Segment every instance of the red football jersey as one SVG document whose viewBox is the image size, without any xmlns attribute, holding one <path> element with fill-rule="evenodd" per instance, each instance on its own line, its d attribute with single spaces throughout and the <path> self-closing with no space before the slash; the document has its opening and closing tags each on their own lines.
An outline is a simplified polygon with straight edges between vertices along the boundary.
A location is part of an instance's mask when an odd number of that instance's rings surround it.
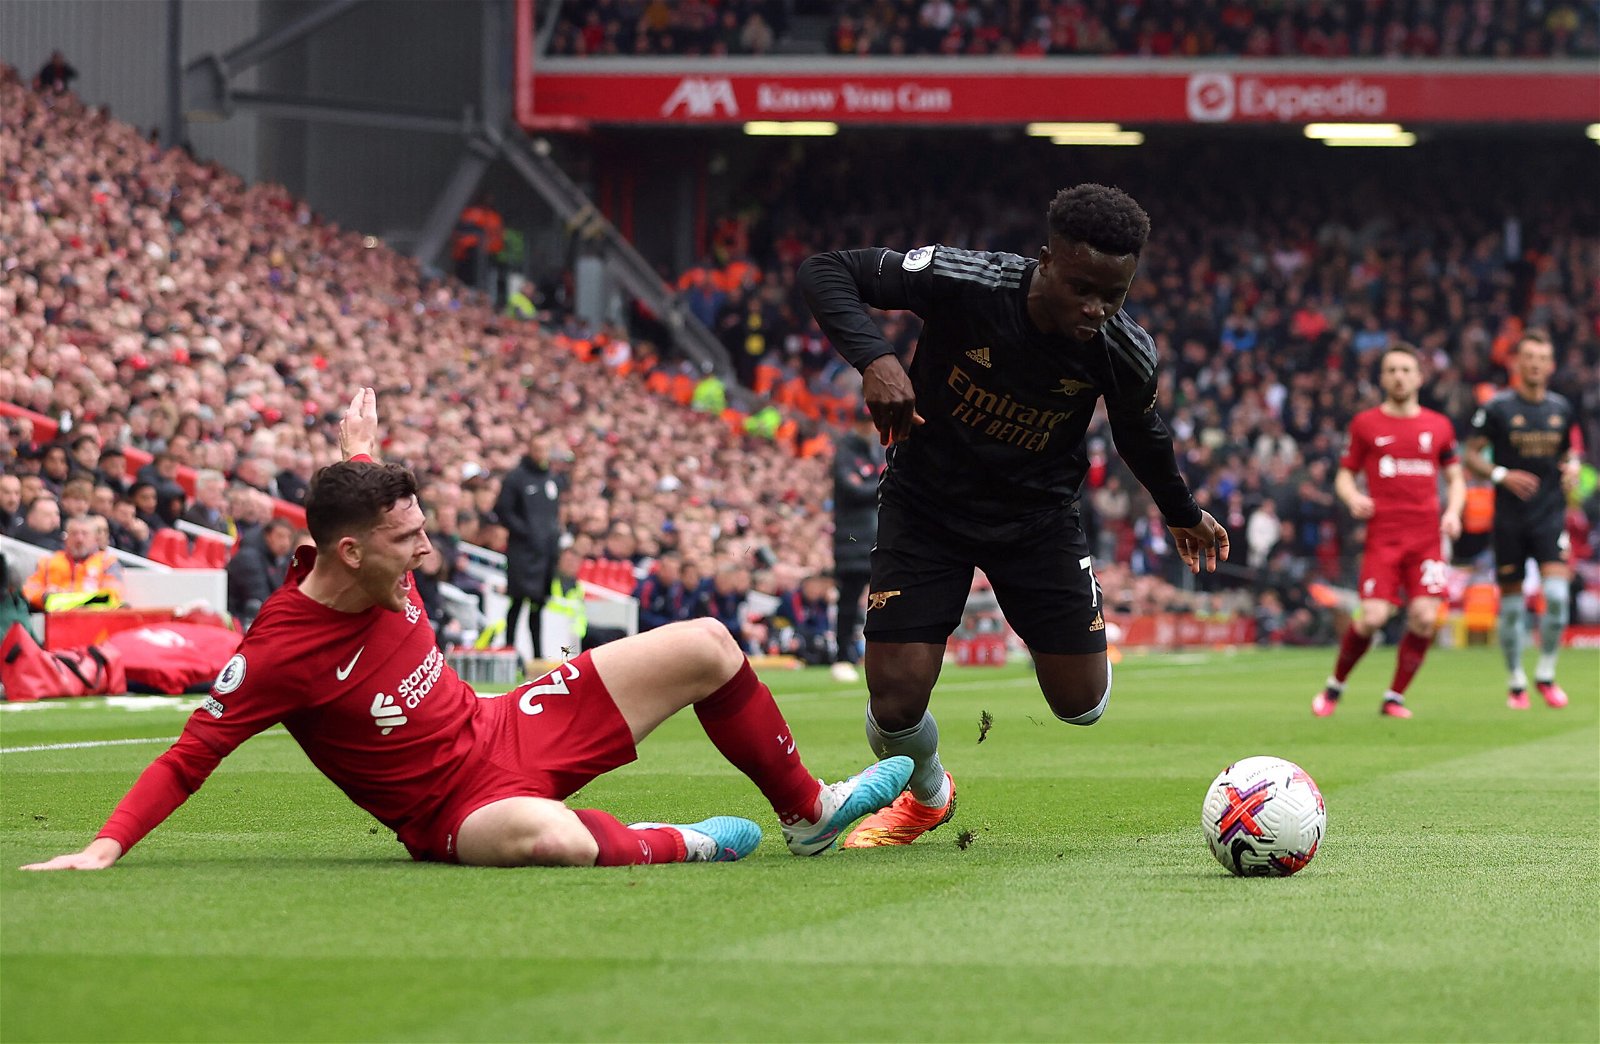
<svg viewBox="0 0 1600 1044">
<path fill-rule="evenodd" d="M 445 662 L 415 588 L 403 613 L 376 606 L 358 614 L 336 611 L 305 596 L 298 587 L 316 558 L 314 548 L 297 549 L 284 585 L 266 601 L 235 656 L 223 668 L 206 700 L 191 716 L 179 741 L 150 767 L 113 814 L 100 836 L 115 838 L 127 849 L 194 792 L 220 760 L 250 737 L 281 721 L 315 765 L 358 805 L 398 834 L 435 814 L 450 791 L 476 761 L 480 740 L 476 695 Z"/>
<path fill-rule="evenodd" d="M 1424 407 L 1414 417 L 1395 417 L 1375 406 L 1356 415 L 1351 422 L 1347 446 L 1340 466 L 1366 477 L 1367 494 L 1374 500 L 1374 515 L 1368 524 L 1369 532 L 1406 529 L 1426 525 L 1436 532 L 1441 510 L 1438 482 L 1441 469 L 1458 460 L 1457 444 L 1452 424 L 1444 415 Z"/>
</svg>

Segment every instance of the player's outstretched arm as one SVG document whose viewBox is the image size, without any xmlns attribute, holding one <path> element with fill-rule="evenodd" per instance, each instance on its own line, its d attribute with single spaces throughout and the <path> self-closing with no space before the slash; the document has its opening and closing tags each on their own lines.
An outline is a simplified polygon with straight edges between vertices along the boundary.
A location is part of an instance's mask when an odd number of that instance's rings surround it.
<svg viewBox="0 0 1600 1044">
<path fill-rule="evenodd" d="M 1175 545 L 1182 560 L 1192 573 L 1199 574 L 1203 562 L 1206 572 L 1214 572 L 1219 561 L 1226 561 L 1229 556 L 1230 545 L 1227 531 L 1210 513 L 1202 510 L 1201 519 L 1196 525 L 1186 527 L 1168 526 L 1175 539 Z"/>
<path fill-rule="evenodd" d="M 375 460 L 379 442 L 378 422 L 375 391 L 371 387 L 358 389 L 339 425 L 340 446 L 342 459 L 348 461 L 357 456 L 365 455 Z"/>
<path fill-rule="evenodd" d="M 21 867 L 25 870 L 105 869 L 116 863 L 126 851 L 162 822 L 198 789 L 224 756 L 198 737 L 192 724 L 187 726 L 177 742 L 149 765 L 119 803 L 96 838 L 80 851 Z"/>
<path fill-rule="evenodd" d="M 81 870 L 97 870 L 110 867 L 122 856 L 123 849 L 119 842 L 109 838 L 98 838 L 79 852 L 63 854 L 42 862 L 24 865 L 20 869 L 27 871 Z"/>
</svg>

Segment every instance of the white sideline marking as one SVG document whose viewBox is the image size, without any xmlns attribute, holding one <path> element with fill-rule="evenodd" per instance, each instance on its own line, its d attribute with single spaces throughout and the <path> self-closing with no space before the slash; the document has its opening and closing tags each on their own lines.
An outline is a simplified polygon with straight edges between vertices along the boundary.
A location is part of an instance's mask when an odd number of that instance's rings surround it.
<svg viewBox="0 0 1600 1044">
<path fill-rule="evenodd" d="M 137 738 L 70 742 L 0 748 L 0 754 L 85 749 L 126 745 L 155 744 L 159 743 L 170 744 L 176 741 L 178 737 Z"/>
<path fill-rule="evenodd" d="M 177 736 L 165 737 L 135 738 L 104 740 L 81 741 L 0 748 L 0 755 L 21 753 L 87 749 L 131 745 L 160 744 L 171 744 L 177 741 Z M 253 739 L 263 736 L 288 735 L 285 731 L 274 729 L 258 734 Z"/>
</svg>

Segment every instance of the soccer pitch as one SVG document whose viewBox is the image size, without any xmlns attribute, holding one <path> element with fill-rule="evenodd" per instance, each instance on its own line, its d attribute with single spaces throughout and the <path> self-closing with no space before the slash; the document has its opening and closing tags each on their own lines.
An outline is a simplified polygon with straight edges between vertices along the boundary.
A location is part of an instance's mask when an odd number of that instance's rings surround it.
<svg viewBox="0 0 1600 1044">
<path fill-rule="evenodd" d="M 1382 719 L 1376 711 L 1394 653 L 1377 649 L 1360 665 L 1334 718 L 1313 719 L 1308 703 L 1334 658 L 1331 650 L 1132 657 L 1119 666 L 1108 716 L 1090 730 L 1055 723 L 1025 667 L 947 669 L 933 703 L 961 800 L 955 820 L 911 847 L 791 858 L 760 795 L 712 749 L 691 714 L 671 721 L 641 747 L 641 761 L 592 785 L 574 800 L 634 820 L 691 821 L 716 812 L 751 816 L 769 830 L 761 848 L 743 864 L 564 870 L 488 870 L 411 864 L 392 837 L 334 789 L 279 730 L 248 742 L 180 812 L 109 872 L 31 875 L 16 866 L 83 845 L 162 743 L 103 743 L 176 736 L 186 713 L 170 700 L 82 700 L 0 712 L 0 930 L 0 1040 L 1384 1040 L 1595 1041 L 1600 1038 L 1600 652 L 1567 651 L 1561 662 L 1570 708 L 1507 711 L 1497 650 L 1435 650 L 1412 687 L 1413 721 Z M 1329 833 L 1312 866 L 1290 879 L 1232 879 L 1213 861 L 1198 832 L 1199 804 L 1212 777 L 1231 760 L 1264 752 L 1299 762 L 1327 796 Z M 861 690 L 814 671 L 767 674 L 813 771 L 838 779 L 865 764 Z M 982 712 L 994 725 L 978 743 Z"/>
</svg>

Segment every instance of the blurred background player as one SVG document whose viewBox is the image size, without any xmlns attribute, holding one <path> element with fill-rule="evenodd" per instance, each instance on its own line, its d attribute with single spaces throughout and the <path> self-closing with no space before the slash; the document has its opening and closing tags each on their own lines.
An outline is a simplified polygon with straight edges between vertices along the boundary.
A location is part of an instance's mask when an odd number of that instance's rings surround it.
<svg viewBox="0 0 1600 1044">
<path fill-rule="evenodd" d="M 1527 678 L 1522 662 L 1526 608 L 1522 592 L 1527 560 L 1537 562 L 1544 607 L 1538 624 L 1540 652 L 1535 671 L 1535 685 L 1550 708 L 1565 707 L 1569 697 L 1554 679 L 1563 633 L 1570 618 L 1570 544 L 1565 522 L 1566 496 L 1578 483 L 1581 459 L 1574 437 L 1575 410 L 1566 398 L 1548 388 L 1555 369 L 1552 343 L 1544 331 L 1529 329 L 1518 342 L 1513 361 L 1513 388 L 1499 392 L 1473 414 L 1465 464 L 1475 473 L 1490 480 L 1495 488 L 1493 535 L 1497 579 L 1500 591 L 1499 636 L 1509 674 L 1508 707 L 1528 709 Z"/>
<path fill-rule="evenodd" d="M 791 852 L 809 856 L 825 851 L 848 824 L 894 799 L 911 772 L 909 759 L 882 761 L 844 782 L 826 786 L 806 770 L 784 717 L 725 628 L 709 620 L 674 624 L 584 653 L 503 697 L 476 693 L 444 662 L 412 577 L 431 549 L 412 473 L 399 464 L 377 464 L 369 455 L 378 443 L 375 392 L 358 391 L 339 433 L 344 460 L 317 473 L 306 508 L 314 546 L 298 549 L 287 582 L 269 601 L 175 744 L 147 768 L 88 847 L 24 869 L 102 869 L 110 866 L 194 793 L 227 754 L 263 730 L 281 721 L 313 763 L 357 804 L 395 832 L 415 860 L 484 865 L 610 865 L 739 859 L 757 847 L 762 831 L 752 820 L 723 816 L 688 825 L 623 824 L 602 810 L 568 808 L 562 801 L 595 777 L 635 759 L 637 743 L 668 717 L 691 704 L 712 742 L 773 803 Z"/>
<path fill-rule="evenodd" d="M 938 727 L 928 707 L 950 634 L 961 621 L 976 567 L 983 569 L 1007 618 L 1033 655 L 1038 682 L 1054 715 L 1069 724 L 1092 725 L 1107 709 L 1111 683 L 1100 591 L 1076 502 L 1088 467 L 1085 440 L 1097 400 L 1104 396 L 1120 454 L 1157 503 L 1184 561 L 1193 571 L 1227 557 L 1228 533 L 1195 501 L 1177 467 L 1170 435 L 1156 408 L 1158 357 L 1150 336 L 1121 310 L 1149 233 L 1148 215 L 1130 196 L 1116 188 L 1087 184 L 1057 192 L 1047 210 L 1048 242 L 1034 259 L 931 245 L 904 254 L 880 247 L 815 254 L 798 274 L 807 303 L 837 351 L 863 375 L 863 396 L 888 454 L 880 495 L 866 624 L 867 738 L 877 756 L 907 755 L 917 763 L 908 792 L 883 813 L 870 817 L 847 838 L 846 847 L 907 844 L 953 815 L 956 786 L 938 758 Z M 912 310 L 925 321 L 908 374 L 866 306 Z"/>
<path fill-rule="evenodd" d="M 1394 675 L 1380 707 L 1384 716 L 1410 718 L 1403 696 L 1433 642 L 1442 599 L 1446 596 L 1449 555 L 1443 544 L 1459 537 L 1466 489 L 1453 426 L 1444 415 L 1420 405 L 1417 396 L 1422 383 L 1420 359 L 1412 347 L 1401 344 L 1382 353 L 1379 379 L 1387 397 L 1382 404 L 1359 413 L 1351 420 L 1348 443 L 1335 479 L 1335 491 L 1355 519 L 1365 521 L 1368 528 L 1359 581 L 1360 604 L 1341 641 L 1334 671 L 1311 705 L 1320 718 L 1333 714 L 1350 671 L 1370 647 L 1374 633 L 1385 626 L 1404 596 L 1406 608 L 1405 630 L 1399 644 Z M 1446 501 L 1441 515 L 1437 482 L 1442 472 L 1447 482 Z M 1364 476 L 1366 493 L 1357 485 L 1357 474 Z"/>
</svg>

